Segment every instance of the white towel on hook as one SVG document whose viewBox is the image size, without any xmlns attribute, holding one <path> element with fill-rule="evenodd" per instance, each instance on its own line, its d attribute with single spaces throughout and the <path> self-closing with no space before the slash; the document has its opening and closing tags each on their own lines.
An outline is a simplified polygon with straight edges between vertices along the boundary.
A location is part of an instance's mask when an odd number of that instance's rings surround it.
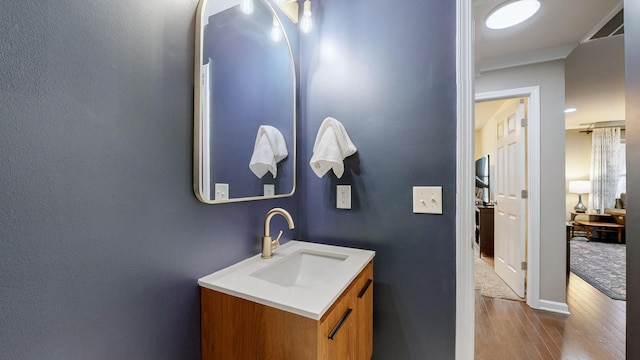
<svg viewBox="0 0 640 360">
<path fill-rule="evenodd" d="M 287 157 L 288 153 L 285 140 L 281 132 L 274 127 L 266 125 L 261 125 L 258 130 L 255 142 L 254 149 L 249 166 L 251 170 L 258 178 L 262 178 L 267 172 L 271 172 L 274 178 L 277 176 L 277 163 Z"/>
<path fill-rule="evenodd" d="M 347 157 L 357 152 L 357 149 L 349 137 L 342 123 L 332 117 L 327 117 L 322 123 L 317 134 L 313 150 L 313 155 L 310 161 L 310 165 L 315 174 L 319 177 L 324 176 L 331 168 L 338 179 L 344 174 L 344 167 L 343 160 Z"/>
</svg>

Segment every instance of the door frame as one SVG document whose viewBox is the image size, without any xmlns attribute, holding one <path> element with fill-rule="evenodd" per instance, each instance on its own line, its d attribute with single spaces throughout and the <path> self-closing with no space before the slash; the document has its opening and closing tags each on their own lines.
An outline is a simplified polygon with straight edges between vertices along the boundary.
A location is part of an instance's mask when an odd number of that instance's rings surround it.
<svg viewBox="0 0 640 360">
<path fill-rule="evenodd" d="M 526 145 L 525 149 L 527 162 L 525 166 L 528 195 L 526 206 L 526 215 L 525 220 L 526 228 L 527 266 L 525 290 L 527 305 L 536 309 L 540 308 L 540 235 L 539 231 L 540 225 L 540 119 L 540 93 L 539 86 L 526 87 L 479 93 L 475 94 L 475 101 L 481 101 L 498 100 L 510 98 L 520 98 L 524 97 L 528 99 L 526 109 L 528 124 L 525 136 Z"/>
<path fill-rule="evenodd" d="M 456 278 L 458 290 L 456 300 L 456 359 L 473 359 L 473 347 L 462 349 L 473 343 L 475 314 L 473 309 L 475 300 L 473 265 L 473 239 L 471 235 L 473 224 L 462 220 L 462 213 L 472 213 L 474 201 L 473 182 L 474 178 L 471 174 L 474 152 L 474 126 L 473 111 L 469 109 L 472 115 L 465 118 L 458 116 L 458 134 L 462 133 L 472 140 L 466 144 L 462 144 L 459 136 L 458 151 L 460 160 L 458 167 L 468 163 L 467 169 L 458 171 L 457 224 L 457 273 Z M 474 101 L 469 105 L 470 109 L 476 101 L 498 100 L 507 98 L 524 97 L 528 98 L 527 107 L 527 116 L 528 122 L 525 147 L 527 162 L 526 178 L 529 197 L 526 204 L 527 268 L 525 291 L 527 306 L 540 309 L 540 152 L 540 93 L 539 86 L 511 89 L 479 93 L 475 95 Z M 466 239 L 471 239 L 471 247 L 468 243 Z M 468 178 L 461 179 L 462 175 Z"/>
<path fill-rule="evenodd" d="M 472 0 L 456 0 L 456 72 L 457 104 L 456 145 L 457 149 L 456 176 L 456 306 L 455 333 L 455 360 L 474 360 L 475 312 L 475 300 L 473 262 L 474 226 L 474 215 L 472 205 L 475 201 L 473 164 L 474 154 L 474 84 L 473 11 Z"/>
<path fill-rule="evenodd" d="M 475 300 L 473 262 L 473 231 L 474 226 L 473 205 L 475 197 L 474 186 L 473 162 L 475 149 L 474 142 L 474 104 L 478 97 L 474 92 L 474 84 L 473 11 L 472 0 L 456 0 L 456 72 L 457 94 L 457 149 L 458 159 L 456 169 L 456 305 L 455 355 L 457 360 L 474 359 Z M 536 308 L 540 306 L 539 287 L 540 253 L 539 245 L 540 201 L 540 104 L 539 87 L 522 88 L 524 95 L 529 97 L 529 125 L 527 133 L 527 150 L 529 169 L 527 176 L 529 195 L 527 221 L 528 250 L 527 257 L 528 264 L 527 305 Z M 500 96 L 496 92 L 479 94 L 481 97 Z"/>
</svg>

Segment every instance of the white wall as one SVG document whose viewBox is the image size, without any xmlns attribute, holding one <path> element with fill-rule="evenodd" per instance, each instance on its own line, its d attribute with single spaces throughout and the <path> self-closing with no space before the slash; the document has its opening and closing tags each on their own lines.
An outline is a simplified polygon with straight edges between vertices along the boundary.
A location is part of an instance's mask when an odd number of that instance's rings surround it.
<svg viewBox="0 0 640 360">
<path fill-rule="evenodd" d="M 566 180 L 565 184 L 566 194 L 566 220 L 570 219 L 570 213 L 578 202 L 578 194 L 573 194 L 568 192 L 569 188 L 569 181 L 576 180 L 589 180 L 590 175 L 591 149 L 592 137 L 590 134 L 582 133 L 578 130 L 567 130 L 565 138 L 566 150 L 565 159 L 566 157 L 565 174 Z M 590 206 L 588 194 L 583 194 L 582 199 L 583 203 L 589 208 Z"/>
<path fill-rule="evenodd" d="M 487 72 L 483 73 L 475 79 L 476 93 L 535 86 L 540 86 L 541 106 L 541 142 L 540 167 L 543 174 L 539 174 L 541 187 L 544 191 L 540 195 L 541 212 L 540 217 L 540 254 L 541 258 L 540 281 L 540 300 L 566 303 L 565 234 L 565 176 L 565 148 L 564 109 L 565 104 L 564 61 L 554 61 L 544 63 Z"/>
</svg>

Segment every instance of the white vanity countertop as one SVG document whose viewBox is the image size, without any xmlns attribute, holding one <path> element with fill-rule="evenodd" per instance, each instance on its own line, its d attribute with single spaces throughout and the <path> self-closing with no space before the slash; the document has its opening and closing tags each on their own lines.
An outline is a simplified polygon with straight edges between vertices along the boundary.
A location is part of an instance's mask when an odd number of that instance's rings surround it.
<svg viewBox="0 0 640 360">
<path fill-rule="evenodd" d="M 260 254 L 252 257 L 199 279 L 198 284 L 202 287 L 210 289 L 313 319 L 319 320 L 331 305 L 372 259 L 375 255 L 374 251 L 291 240 L 273 251 L 273 257 L 269 259 L 262 259 Z M 321 282 L 316 286 L 309 288 L 293 286 L 286 287 L 259 278 L 252 275 L 264 268 L 282 260 L 287 256 L 301 250 L 322 252 L 342 255 L 346 257 L 344 261 L 326 270 L 330 276 L 330 280 Z"/>
</svg>

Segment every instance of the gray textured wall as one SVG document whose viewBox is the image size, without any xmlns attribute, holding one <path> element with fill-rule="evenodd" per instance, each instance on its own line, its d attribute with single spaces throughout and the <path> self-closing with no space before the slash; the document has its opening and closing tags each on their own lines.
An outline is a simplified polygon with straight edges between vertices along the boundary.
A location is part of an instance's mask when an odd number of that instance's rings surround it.
<svg viewBox="0 0 640 360">
<path fill-rule="evenodd" d="M 626 228 L 627 252 L 627 329 L 626 337 L 627 342 L 627 359 L 640 359 L 640 344 L 637 340 L 640 336 L 640 284 L 635 275 L 640 273 L 640 244 L 635 240 L 640 238 L 640 177 L 640 147 L 640 46 L 640 2 L 633 0 L 625 0 L 625 47 L 626 89 L 627 93 L 626 102 L 626 132 L 627 162 L 627 192 L 628 198 Z"/>
<path fill-rule="evenodd" d="M 302 94 L 304 99 L 302 131 L 307 141 L 302 145 L 304 164 L 300 172 L 305 184 L 302 194 L 304 224 L 302 236 L 311 240 L 373 249 L 377 251 L 375 262 L 374 320 L 374 359 L 453 359 L 455 332 L 455 196 L 456 132 L 455 29 L 455 2 L 427 1 L 396 2 L 379 0 L 313 1 L 315 29 L 302 40 Z M 345 174 L 339 181 L 332 173 L 319 180 L 308 165 L 317 130 L 326 116 L 333 116 L 344 124 L 359 152 L 347 159 Z M 444 215 L 412 214 L 412 189 L 413 185 L 438 185 L 443 187 Z M 335 210 L 336 184 L 352 184 L 353 210 Z"/>
<path fill-rule="evenodd" d="M 264 214 L 272 206 L 285 206 L 299 222 L 297 199 L 211 206 L 198 203 L 192 191 L 193 42 L 196 1 L 137 1 L 122 0 L 10 1 L 3 1 L 0 12 L 0 226 L 0 359 L 168 359 L 200 359 L 200 326 L 198 278 L 257 252 Z"/>
</svg>

